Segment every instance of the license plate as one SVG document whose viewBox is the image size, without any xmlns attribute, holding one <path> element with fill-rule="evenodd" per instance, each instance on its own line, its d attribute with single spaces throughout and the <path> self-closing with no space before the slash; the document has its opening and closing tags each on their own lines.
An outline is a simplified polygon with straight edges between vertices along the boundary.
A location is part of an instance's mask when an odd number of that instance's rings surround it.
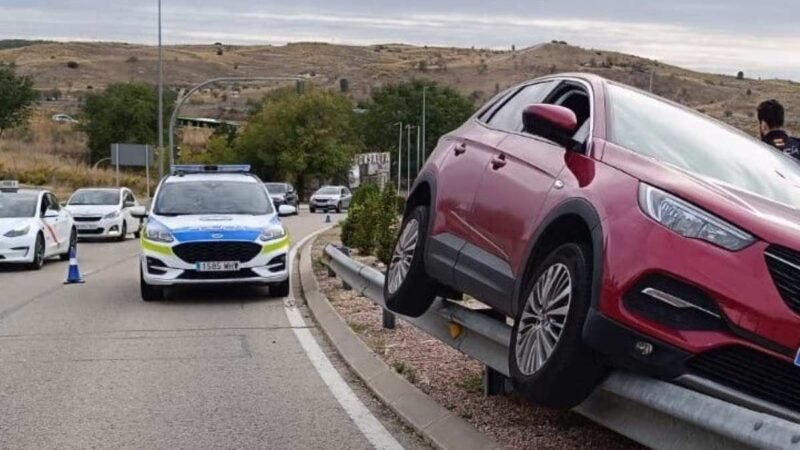
<svg viewBox="0 0 800 450">
<path fill-rule="evenodd" d="M 97 228 L 97 226 L 96 225 L 88 224 L 76 224 L 76 229 L 81 230 L 93 230 Z"/>
<path fill-rule="evenodd" d="M 236 261 L 231 261 L 229 262 L 200 262 L 196 263 L 196 270 L 200 272 L 219 272 L 238 271 L 240 262 Z"/>
</svg>

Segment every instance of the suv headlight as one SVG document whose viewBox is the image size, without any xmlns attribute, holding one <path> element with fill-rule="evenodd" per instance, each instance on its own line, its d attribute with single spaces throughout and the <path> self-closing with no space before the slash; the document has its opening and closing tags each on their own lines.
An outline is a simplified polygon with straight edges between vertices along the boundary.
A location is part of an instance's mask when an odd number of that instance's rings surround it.
<svg viewBox="0 0 800 450">
<path fill-rule="evenodd" d="M 282 225 L 276 226 L 270 226 L 264 229 L 259 237 L 260 241 L 269 241 L 281 238 L 286 235 L 285 230 Z"/>
<path fill-rule="evenodd" d="M 170 231 L 163 227 L 159 225 L 152 224 L 148 224 L 145 229 L 145 238 L 152 241 L 162 242 L 169 243 L 175 241 Z"/>
<path fill-rule="evenodd" d="M 702 240 L 731 251 L 738 251 L 753 243 L 755 239 L 752 235 L 721 219 L 687 202 L 657 188 L 641 183 L 639 189 L 639 204 L 643 211 L 650 217 L 676 233 L 688 238 Z"/>
<path fill-rule="evenodd" d="M 12 238 L 26 235 L 30 230 L 30 225 L 26 225 L 26 226 L 19 228 L 13 229 L 9 231 L 4 234 L 5 237 Z"/>
<path fill-rule="evenodd" d="M 120 213 L 121 212 L 117 210 L 117 211 L 112 212 L 105 215 L 104 218 L 105 219 L 113 219 L 119 217 Z"/>
</svg>

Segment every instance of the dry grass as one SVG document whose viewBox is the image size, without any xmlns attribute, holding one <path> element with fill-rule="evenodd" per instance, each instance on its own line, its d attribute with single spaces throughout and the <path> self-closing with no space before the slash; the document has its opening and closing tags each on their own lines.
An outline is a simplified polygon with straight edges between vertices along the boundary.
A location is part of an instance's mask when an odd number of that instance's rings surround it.
<svg viewBox="0 0 800 450">
<path fill-rule="evenodd" d="M 88 155 L 84 134 L 74 130 L 72 124 L 59 124 L 51 120 L 52 111 L 39 110 L 32 117 L 28 126 L 10 130 L 0 140 L 0 178 L 16 179 L 27 185 L 46 186 L 62 197 L 69 195 L 74 189 L 90 186 L 113 186 L 116 180 L 114 171 L 106 168 L 90 168 L 85 162 Z M 125 172 L 121 174 L 120 183 L 142 194 L 146 191 L 145 179 L 139 172 Z"/>
</svg>

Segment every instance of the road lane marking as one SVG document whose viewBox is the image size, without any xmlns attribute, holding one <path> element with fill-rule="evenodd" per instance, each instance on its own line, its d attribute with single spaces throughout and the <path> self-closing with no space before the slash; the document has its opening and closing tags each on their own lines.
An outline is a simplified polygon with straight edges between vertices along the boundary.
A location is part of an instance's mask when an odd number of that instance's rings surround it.
<svg viewBox="0 0 800 450">
<path fill-rule="evenodd" d="M 284 303 L 286 316 L 297 338 L 312 364 L 329 389 L 336 399 L 368 441 L 377 449 L 403 450 L 402 446 L 360 400 L 345 381 L 327 357 L 305 323 L 301 313 L 294 304 L 294 295 L 291 287 L 294 269 L 294 262 L 296 253 L 308 240 L 330 228 L 326 227 L 305 237 L 292 248 L 289 255 L 290 287 L 290 295 L 286 298 Z"/>
</svg>

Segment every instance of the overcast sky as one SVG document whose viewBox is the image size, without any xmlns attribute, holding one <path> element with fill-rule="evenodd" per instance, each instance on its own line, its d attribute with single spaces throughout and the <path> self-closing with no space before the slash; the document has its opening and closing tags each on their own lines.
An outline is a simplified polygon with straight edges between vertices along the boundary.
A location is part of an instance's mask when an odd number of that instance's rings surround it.
<svg viewBox="0 0 800 450">
<path fill-rule="evenodd" d="M 326 0 L 164 0 L 164 39 L 166 44 L 199 43 L 281 44 L 298 40 L 361 44 L 397 42 L 425 45 L 507 48 L 514 44 L 519 48 L 555 39 L 587 47 L 622 51 L 704 71 L 734 74 L 740 69 L 752 77 L 800 79 L 800 0 L 576 0 L 571 1 L 509 0 L 352 0 L 347 2 Z M 157 42 L 156 0 L 0 0 L 0 38 L 121 41 L 153 44 Z"/>
</svg>

